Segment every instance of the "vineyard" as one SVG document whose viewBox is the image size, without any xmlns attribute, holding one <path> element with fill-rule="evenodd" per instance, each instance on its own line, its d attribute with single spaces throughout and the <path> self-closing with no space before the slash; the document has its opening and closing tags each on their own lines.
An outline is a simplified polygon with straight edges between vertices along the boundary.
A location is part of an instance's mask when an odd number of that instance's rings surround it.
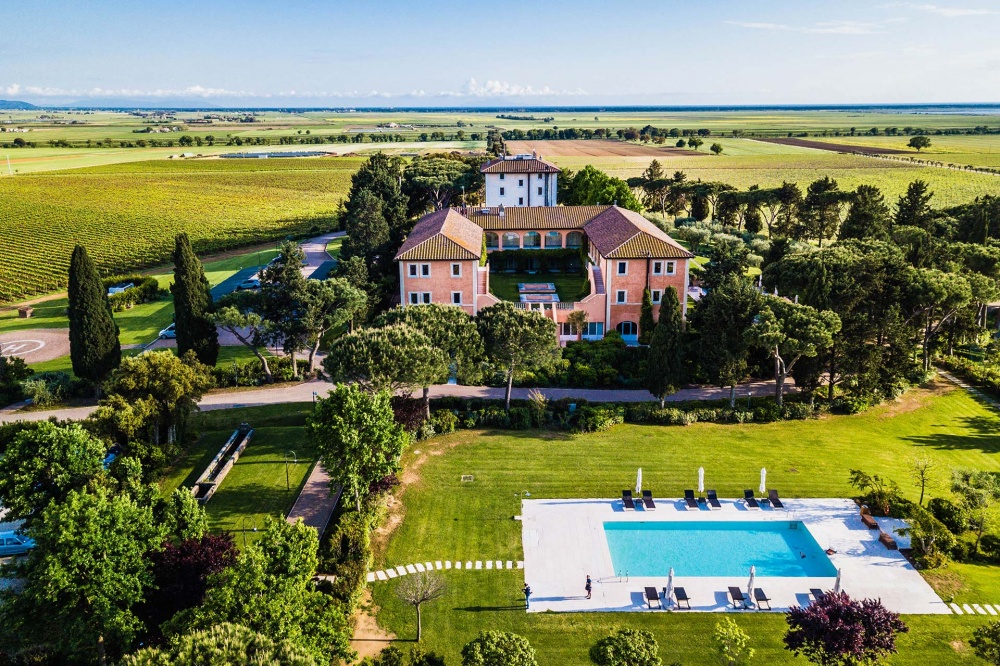
<svg viewBox="0 0 1000 666">
<path fill-rule="evenodd" d="M 336 211 L 361 160 L 350 158 L 228 161 L 218 160 L 163 161 L 123 164 L 0 179 L 0 217 L 4 239 L 0 247 L 0 303 L 65 288 L 71 250 L 76 243 L 84 244 L 104 275 L 120 274 L 169 262 L 175 234 L 187 231 L 197 252 L 206 253 L 308 233 L 329 227 L 335 220 Z"/>
</svg>

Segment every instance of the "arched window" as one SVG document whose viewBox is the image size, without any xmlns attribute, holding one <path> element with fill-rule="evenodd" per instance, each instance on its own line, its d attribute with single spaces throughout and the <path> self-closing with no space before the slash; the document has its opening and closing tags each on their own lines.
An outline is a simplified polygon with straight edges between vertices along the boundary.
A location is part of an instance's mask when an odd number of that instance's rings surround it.
<svg viewBox="0 0 1000 666">
<path fill-rule="evenodd" d="M 486 246 L 488 250 L 493 250 L 499 248 L 499 238 L 497 234 L 492 232 L 486 232 L 485 235 Z"/>
<path fill-rule="evenodd" d="M 538 232 L 531 231 L 524 233 L 523 240 L 523 247 L 529 249 L 536 249 L 541 247 L 541 237 Z"/>
<path fill-rule="evenodd" d="M 624 337 L 627 336 L 638 336 L 638 327 L 635 322 L 627 321 L 622 321 L 616 327 L 616 331 Z"/>
<path fill-rule="evenodd" d="M 566 248 L 578 248 L 582 246 L 583 242 L 583 236 L 582 232 L 577 231 L 573 231 L 568 233 L 566 237 Z"/>
<path fill-rule="evenodd" d="M 518 234 L 509 232 L 503 234 L 503 249 L 516 249 L 520 248 L 520 238 Z"/>
<path fill-rule="evenodd" d="M 545 234 L 545 244 L 544 242 L 546 248 L 562 248 L 562 236 L 559 232 L 551 231 Z"/>
</svg>

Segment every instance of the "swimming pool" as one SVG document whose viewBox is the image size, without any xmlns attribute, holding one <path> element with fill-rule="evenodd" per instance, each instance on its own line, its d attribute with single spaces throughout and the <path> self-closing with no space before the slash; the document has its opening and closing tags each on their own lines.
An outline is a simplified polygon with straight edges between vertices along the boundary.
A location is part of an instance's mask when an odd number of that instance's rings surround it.
<svg viewBox="0 0 1000 666">
<path fill-rule="evenodd" d="M 672 566 L 676 576 L 701 577 L 727 577 L 746 576 L 753 564 L 758 576 L 783 577 L 836 577 L 836 569 L 804 524 L 796 521 L 679 521 L 675 522 L 605 522 L 603 526 L 616 574 L 627 572 L 630 576 L 666 577 Z"/>
</svg>

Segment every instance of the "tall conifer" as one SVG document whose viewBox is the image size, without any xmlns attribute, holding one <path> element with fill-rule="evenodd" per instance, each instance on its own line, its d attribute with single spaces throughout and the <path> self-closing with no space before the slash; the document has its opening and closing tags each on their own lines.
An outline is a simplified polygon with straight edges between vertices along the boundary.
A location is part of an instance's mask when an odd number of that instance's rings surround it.
<svg viewBox="0 0 1000 666">
<path fill-rule="evenodd" d="M 106 290 L 94 264 L 83 246 L 77 244 L 72 255 L 69 276 L 68 301 L 70 350 L 73 372 L 81 378 L 99 385 L 119 364 L 121 359 L 121 350 L 118 327 L 114 320 Z"/>
<path fill-rule="evenodd" d="M 187 235 L 183 233 L 176 236 L 173 256 L 174 266 L 174 282 L 171 288 L 174 298 L 177 349 L 180 357 L 190 350 L 194 351 L 200 362 L 211 367 L 215 366 L 219 351 L 218 332 L 211 318 L 212 300 L 209 284 L 205 275 L 203 266 L 196 256 Z"/>
</svg>

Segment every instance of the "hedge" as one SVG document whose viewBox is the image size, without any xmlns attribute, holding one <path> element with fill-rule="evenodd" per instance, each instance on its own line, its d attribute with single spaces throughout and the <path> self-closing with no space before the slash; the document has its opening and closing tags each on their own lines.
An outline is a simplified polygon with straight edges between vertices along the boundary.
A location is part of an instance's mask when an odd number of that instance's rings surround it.
<svg viewBox="0 0 1000 666">
<path fill-rule="evenodd" d="M 133 287 L 126 290 L 109 296 L 108 299 L 113 311 L 117 312 L 129 309 L 136 305 L 157 300 L 166 293 L 160 290 L 158 280 L 154 277 L 138 274 L 109 277 L 102 281 L 106 290 L 118 284 L 125 283 L 134 283 Z"/>
</svg>

